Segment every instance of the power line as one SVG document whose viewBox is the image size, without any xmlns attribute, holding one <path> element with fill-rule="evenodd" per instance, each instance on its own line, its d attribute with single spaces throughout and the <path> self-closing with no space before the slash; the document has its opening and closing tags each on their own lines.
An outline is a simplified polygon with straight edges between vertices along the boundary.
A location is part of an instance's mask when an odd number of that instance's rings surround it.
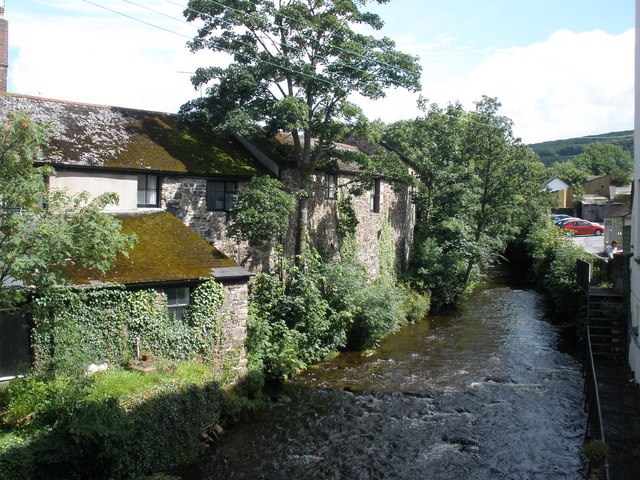
<svg viewBox="0 0 640 480">
<path fill-rule="evenodd" d="M 146 21 L 112 9 L 100 4 L 95 3 L 90 0 L 82 0 L 85 2 L 111 12 L 153 27 L 184 38 L 190 39 L 192 38 L 180 33 Z"/>
</svg>

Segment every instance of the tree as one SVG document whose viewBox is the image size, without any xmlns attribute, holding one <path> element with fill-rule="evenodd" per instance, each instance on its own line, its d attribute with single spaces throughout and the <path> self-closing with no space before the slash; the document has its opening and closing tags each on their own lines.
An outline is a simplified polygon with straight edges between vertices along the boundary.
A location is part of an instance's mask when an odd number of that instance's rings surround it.
<svg viewBox="0 0 640 480">
<path fill-rule="evenodd" d="M 386 142 L 412 161 L 417 175 L 417 187 L 415 196 L 416 212 L 416 231 L 409 269 L 409 275 L 417 288 L 432 291 L 432 303 L 435 308 L 452 302 L 464 289 L 463 280 L 466 269 L 466 258 L 469 247 L 470 230 L 467 221 L 472 203 L 468 186 L 471 179 L 471 171 L 468 159 L 463 153 L 463 142 L 467 114 L 459 103 L 451 104 L 444 108 L 421 100 L 420 107 L 425 114 L 413 120 L 397 122 L 387 128 L 383 137 Z"/>
<path fill-rule="evenodd" d="M 288 226 L 289 214 L 295 209 L 295 201 L 293 196 L 285 192 L 280 181 L 267 176 L 253 177 L 248 186 L 241 190 L 234 202 L 231 211 L 233 220 L 228 229 L 229 235 L 248 242 L 251 247 L 259 247 L 270 241 L 276 240 L 282 243 Z"/>
<path fill-rule="evenodd" d="M 24 289 L 15 289 L 16 285 L 38 289 L 64 284 L 66 280 L 65 267 L 73 264 L 84 267 L 106 271 L 118 255 L 133 243 L 133 237 L 121 233 L 119 221 L 111 215 L 101 212 L 105 206 L 117 203 L 117 195 L 107 194 L 90 201 L 86 193 L 70 196 L 61 191 L 48 189 L 45 177 L 54 174 L 54 169 L 46 165 L 39 167 L 34 166 L 34 162 L 41 161 L 48 145 L 49 131 L 45 125 L 31 120 L 24 112 L 12 112 L 0 126 L 0 310 L 13 308 L 24 299 Z"/>
<path fill-rule="evenodd" d="M 387 38 L 378 39 L 355 31 L 353 25 L 360 25 L 378 30 L 384 25 L 379 16 L 359 9 L 367 0 L 292 0 L 285 2 L 246 0 L 228 0 L 223 4 L 206 0 L 190 0 L 184 16 L 190 21 L 200 19 L 203 23 L 190 46 L 193 52 L 204 48 L 231 54 L 234 61 L 226 68 L 199 68 L 192 79 L 195 87 L 208 86 L 207 95 L 188 103 L 181 108 L 181 113 L 187 121 L 213 123 L 217 132 L 251 133 L 259 125 L 264 125 L 269 133 L 282 131 L 291 133 L 300 191 L 297 219 L 296 251 L 302 251 L 308 219 L 308 196 L 311 177 L 318 163 L 343 154 L 334 147 L 334 142 L 343 140 L 350 135 L 368 138 L 371 133 L 370 125 L 359 107 L 348 99 L 354 93 L 372 99 L 384 97 L 386 88 L 391 86 L 419 90 L 420 69 L 416 58 L 395 50 L 394 42 Z M 373 0 L 377 3 L 385 3 L 389 0 Z"/>
<path fill-rule="evenodd" d="M 599 142 L 597 142 L 584 146 L 584 152 L 569 161 L 581 169 L 589 172 L 594 175 L 607 175 L 619 170 L 630 173 L 633 171 L 633 160 L 630 154 L 617 145 Z"/>
<path fill-rule="evenodd" d="M 464 153 L 469 159 L 472 169 L 473 177 L 469 187 L 475 199 L 474 208 L 470 220 L 470 224 L 473 231 L 473 250 L 468 258 L 464 284 L 468 284 L 475 266 L 482 266 L 493 260 L 505 248 L 508 241 L 513 239 L 518 230 L 538 213 L 545 200 L 545 193 L 540 186 L 545 174 L 543 163 L 539 162 L 535 153 L 512 134 L 512 120 L 497 114 L 501 105 L 497 99 L 484 96 L 476 105 L 475 111 L 469 114 L 464 142 Z"/>
<path fill-rule="evenodd" d="M 416 200 L 417 216 L 415 241 L 410 268 L 410 276 L 416 286 L 431 290 L 434 307 L 453 302 L 472 283 L 473 273 L 498 258 L 519 229 L 542 211 L 548 201 L 540 185 L 544 176 L 544 168 L 533 152 L 512 136 L 510 120 L 497 114 L 500 105 L 496 99 L 484 97 L 473 112 L 465 112 L 459 103 L 443 108 L 422 102 L 423 116 L 416 119 L 391 125 L 385 134 L 385 141 L 391 143 L 415 165 L 419 183 Z"/>
</svg>

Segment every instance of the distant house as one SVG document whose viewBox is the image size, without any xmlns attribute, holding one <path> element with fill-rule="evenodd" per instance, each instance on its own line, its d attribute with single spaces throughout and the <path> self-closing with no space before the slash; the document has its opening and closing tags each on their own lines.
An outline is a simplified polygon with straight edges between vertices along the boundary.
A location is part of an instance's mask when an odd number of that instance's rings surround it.
<svg viewBox="0 0 640 480">
<path fill-rule="evenodd" d="M 610 193 L 611 175 L 593 175 L 588 177 L 587 181 L 583 185 L 585 195 L 591 195 L 609 197 Z"/>
<path fill-rule="evenodd" d="M 570 186 L 564 181 L 557 177 L 553 177 L 544 182 L 543 185 L 549 192 L 556 193 L 558 198 L 558 204 L 557 208 L 561 209 L 572 208 L 573 206 L 573 192 Z"/>
</svg>

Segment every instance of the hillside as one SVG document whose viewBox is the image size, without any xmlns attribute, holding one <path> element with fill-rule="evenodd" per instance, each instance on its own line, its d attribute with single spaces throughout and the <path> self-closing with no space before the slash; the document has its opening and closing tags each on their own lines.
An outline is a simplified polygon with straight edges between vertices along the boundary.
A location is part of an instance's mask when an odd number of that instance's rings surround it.
<svg viewBox="0 0 640 480">
<path fill-rule="evenodd" d="M 598 142 L 611 143 L 619 146 L 633 155 L 633 130 L 623 131 L 561 140 L 550 141 L 532 144 L 529 145 L 538 155 L 543 163 L 547 166 L 559 162 L 563 162 L 574 156 L 578 155 L 583 152 L 583 147 L 588 144 Z"/>
</svg>

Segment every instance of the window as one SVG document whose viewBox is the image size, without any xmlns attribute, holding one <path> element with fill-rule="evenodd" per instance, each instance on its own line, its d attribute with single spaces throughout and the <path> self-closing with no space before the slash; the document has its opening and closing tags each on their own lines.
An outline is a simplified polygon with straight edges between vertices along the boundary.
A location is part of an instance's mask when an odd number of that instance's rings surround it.
<svg viewBox="0 0 640 480">
<path fill-rule="evenodd" d="M 328 199 L 336 199 L 337 187 L 337 176 L 334 174 L 325 174 L 324 178 L 325 198 Z"/>
<path fill-rule="evenodd" d="M 158 178 L 156 175 L 140 174 L 138 175 L 137 198 L 137 207 L 158 207 Z"/>
<path fill-rule="evenodd" d="M 234 200 L 237 195 L 237 182 L 223 181 L 217 181 L 211 180 L 207 182 L 207 206 L 208 210 L 229 211 L 231 208 Z"/>
<path fill-rule="evenodd" d="M 380 180 L 376 179 L 372 188 L 370 192 L 370 211 L 374 213 L 379 213 L 380 209 Z"/>
<path fill-rule="evenodd" d="M 167 303 L 170 321 L 178 321 L 182 320 L 184 314 L 189 304 L 189 287 L 174 287 L 170 288 L 166 288 L 165 292 L 167 297 Z"/>
</svg>

